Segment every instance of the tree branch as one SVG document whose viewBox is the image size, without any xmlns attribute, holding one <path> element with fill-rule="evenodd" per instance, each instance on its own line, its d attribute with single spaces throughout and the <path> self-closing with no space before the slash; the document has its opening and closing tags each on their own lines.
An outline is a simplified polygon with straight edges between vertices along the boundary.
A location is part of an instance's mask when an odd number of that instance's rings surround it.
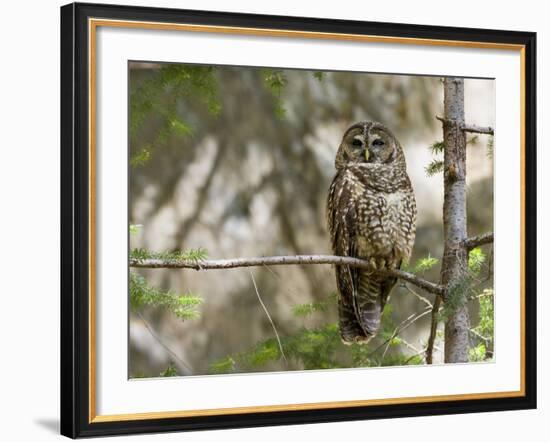
<svg viewBox="0 0 550 442">
<path fill-rule="evenodd" d="M 161 338 L 157 335 L 153 328 L 144 317 L 140 312 L 136 312 L 139 317 L 142 321 L 144 325 L 154 339 L 172 356 L 172 358 L 179 362 L 184 368 L 184 375 L 191 375 L 192 371 L 191 367 L 179 356 L 169 347 L 165 344 Z"/>
<path fill-rule="evenodd" d="M 479 126 L 471 124 L 464 124 L 466 123 L 460 125 L 460 129 L 463 131 L 473 133 L 492 135 L 494 135 L 494 129 L 491 127 L 487 127 Z M 459 122 L 453 120 L 444 118 L 436 115 L 436 119 L 443 123 L 444 125 L 457 124 Z"/>
<path fill-rule="evenodd" d="M 460 128 L 464 131 L 468 132 L 481 134 L 494 135 L 494 129 L 491 127 L 485 127 L 474 125 L 469 124 L 465 124 Z"/>
<path fill-rule="evenodd" d="M 388 338 L 377 347 L 368 354 L 371 356 L 383 347 L 385 346 L 385 349 L 381 357 L 381 361 L 384 358 L 391 343 L 391 341 L 403 331 L 409 327 L 418 320 L 429 313 L 431 310 L 430 306 L 418 313 L 413 313 L 399 324 L 394 330 L 389 338 Z"/>
<path fill-rule="evenodd" d="M 257 297 L 274 331 L 281 355 L 286 364 L 288 361 L 284 352 L 280 337 L 276 327 L 267 308 L 264 303 L 259 293 L 257 285 L 253 275 L 251 271 L 249 271 Z"/>
<path fill-rule="evenodd" d="M 433 306 L 431 302 L 426 298 L 418 293 L 412 289 L 405 283 L 404 283 L 399 286 L 407 290 L 407 291 L 418 299 L 425 304 L 430 308 L 434 307 Z"/>
<path fill-rule="evenodd" d="M 462 243 L 463 247 L 464 247 L 469 251 L 479 246 L 490 243 L 494 241 L 494 232 L 486 232 L 486 233 L 465 239 Z"/>
<path fill-rule="evenodd" d="M 430 333 L 426 349 L 426 354 L 425 358 L 427 364 L 433 364 L 433 353 L 435 346 L 435 340 L 437 335 L 438 317 L 439 312 L 441 305 L 442 299 L 439 295 L 434 301 L 432 308 L 431 320 L 430 329 Z"/>
<path fill-rule="evenodd" d="M 172 269 L 185 268 L 197 270 L 230 269 L 232 268 L 262 266 L 285 265 L 322 264 L 347 265 L 351 267 L 367 269 L 373 271 L 371 265 L 368 261 L 356 258 L 331 255 L 295 255 L 293 256 L 274 256 L 209 260 L 177 260 L 173 259 L 169 260 L 153 259 L 130 259 L 130 267 L 143 268 L 168 268 Z M 444 295 L 445 290 L 443 286 L 431 282 L 418 277 L 416 275 L 400 270 L 397 269 L 393 270 L 384 270 L 376 271 L 376 273 L 383 274 L 404 280 L 421 288 L 431 293 L 439 295 Z"/>
</svg>

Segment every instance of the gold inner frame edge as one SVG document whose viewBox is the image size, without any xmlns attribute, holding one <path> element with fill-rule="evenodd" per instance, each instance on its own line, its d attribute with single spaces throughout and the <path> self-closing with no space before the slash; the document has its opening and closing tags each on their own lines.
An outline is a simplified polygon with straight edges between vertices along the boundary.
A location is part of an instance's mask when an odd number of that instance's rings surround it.
<svg viewBox="0 0 550 442">
<path fill-rule="evenodd" d="M 89 381 L 88 422 L 92 423 L 189 417 L 244 414 L 248 413 L 327 409 L 335 408 L 422 403 L 432 402 L 508 398 L 525 396 L 525 147 L 525 56 L 525 45 L 500 43 L 384 36 L 256 28 L 187 24 L 88 18 L 88 41 L 89 147 L 89 229 L 88 233 L 89 245 Z M 520 204 L 521 212 L 520 245 L 520 390 L 513 391 L 391 398 L 292 404 L 251 406 L 226 408 L 167 411 L 104 415 L 96 415 L 96 322 L 95 301 L 96 289 L 95 281 L 96 269 L 96 240 L 95 236 L 96 192 L 96 31 L 99 26 L 107 27 L 178 31 L 260 36 L 284 37 L 395 44 L 407 44 L 425 46 L 438 46 L 519 51 L 520 59 Z"/>
</svg>

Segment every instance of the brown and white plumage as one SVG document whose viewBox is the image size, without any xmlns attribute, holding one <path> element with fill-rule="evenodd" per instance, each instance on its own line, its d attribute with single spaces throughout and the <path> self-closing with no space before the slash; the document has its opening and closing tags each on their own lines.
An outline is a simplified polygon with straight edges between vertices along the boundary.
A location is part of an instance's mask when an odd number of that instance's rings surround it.
<svg viewBox="0 0 550 442">
<path fill-rule="evenodd" d="M 345 133 L 336 156 L 335 164 L 337 171 L 330 187 L 327 203 L 328 224 L 331 237 L 333 251 L 336 255 L 356 257 L 368 260 L 371 264 L 372 270 L 359 269 L 336 265 L 336 277 L 339 296 L 339 320 L 341 337 L 345 343 L 366 342 L 378 333 L 382 311 L 396 280 L 376 273 L 376 270 L 399 268 L 403 260 L 409 258 L 414 244 L 416 220 L 416 205 L 413 190 L 408 176 L 402 147 L 392 133 L 383 124 L 372 122 L 362 122 L 352 125 Z"/>
</svg>

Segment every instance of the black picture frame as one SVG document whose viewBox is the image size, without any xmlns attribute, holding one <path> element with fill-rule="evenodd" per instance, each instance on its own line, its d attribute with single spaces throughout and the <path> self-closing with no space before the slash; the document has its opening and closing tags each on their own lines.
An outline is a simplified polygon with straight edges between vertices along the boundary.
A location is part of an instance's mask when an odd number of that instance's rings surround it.
<svg viewBox="0 0 550 442">
<path fill-rule="evenodd" d="M 72 438 L 137 433 L 230 428 L 418 416 L 536 408 L 536 127 L 536 33 L 523 32 L 339 20 L 141 7 L 72 3 L 61 8 L 61 434 Z M 89 163 L 88 151 L 89 127 L 88 41 L 89 35 L 88 18 L 110 19 L 170 23 L 179 23 L 263 29 L 275 29 L 324 33 L 338 33 L 471 42 L 524 45 L 525 117 L 525 211 L 524 215 L 525 247 L 524 261 L 525 313 L 525 340 L 524 344 L 525 370 L 524 396 L 368 406 L 205 416 L 96 422 L 90 421 L 89 368 L 89 259 L 90 247 L 88 235 L 90 190 L 88 177 Z"/>
</svg>

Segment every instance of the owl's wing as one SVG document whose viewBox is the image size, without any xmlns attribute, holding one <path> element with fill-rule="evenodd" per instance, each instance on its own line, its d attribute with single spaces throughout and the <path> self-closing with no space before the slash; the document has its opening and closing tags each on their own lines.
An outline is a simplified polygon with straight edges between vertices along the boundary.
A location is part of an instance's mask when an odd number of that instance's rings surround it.
<svg viewBox="0 0 550 442">
<path fill-rule="evenodd" d="M 416 229 L 417 210 L 416 205 L 415 197 L 409 180 L 409 190 L 403 193 L 402 207 L 400 215 L 400 227 L 398 243 L 401 245 L 402 250 L 400 251 L 402 259 L 409 259 L 411 255 L 414 244 Z"/>
<path fill-rule="evenodd" d="M 357 214 L 349 191 L 342 177 L 337 175 L 330 188 L 327 206 L 328 223 L 331 239 L 333 254 L 340 256 L 348 256 L 353 257 L 357 256 L 357 247 L 356 236 L 354 227 L 357 223 Z M 336 265 L 335 269 L 337 286 L 339 294 L 338 306 L 339 312 L 340 332 L 343 340 L 347 342 L 355 342 L 364 337 L 364 333 L 357 319 L 357 314 L 354 301 L 359 285 L 359 273 L 357 268 L 352 268 L 346 265 Z"/>
<path fill-rule="evenodd" d="M 351 207 L 343 213 L 339 214 L 335 216 L 343 216 L 344 219 L 336 220 L 335 231 L 332 242 L 334 253 L 339 256 L 357 257 L 357 247 L 355 231 L 350 227 L 354 225 L 356 216 L 355 212 L 355 208 Z M 357 268 L 346 266 L 336 266 L 338 286 L 343 299 L 352 305 L 354 296 L 358 286 L 358 272 Z"/>
<path fill-rule="evenodd" d="M 328 223 L 333 253 L 339 256 L 344 256 L 357 257 L 357 249 L 356 236 L 354 227 L 357 223 L 357 215 L 355 207 L 353 203 L 351 194 L 342 176 L 337 175 L 333 181 L 329 191 L 329 195 L 327 205 Z M 337 276 L 337 284 L 342 296 L 345 298 L 350 297 L 346 301 L 352 302 L 353 291 L 357 281 L 357 272 L 355 268 L 350 268 L 347 266 L 336 266 Z"/>
</svg>

